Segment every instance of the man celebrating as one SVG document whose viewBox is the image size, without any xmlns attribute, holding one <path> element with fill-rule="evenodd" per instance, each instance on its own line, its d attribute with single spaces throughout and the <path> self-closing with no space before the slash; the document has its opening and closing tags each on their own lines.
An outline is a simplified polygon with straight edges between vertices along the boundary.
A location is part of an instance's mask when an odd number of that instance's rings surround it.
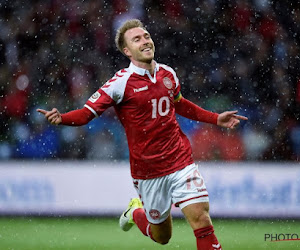
<svg viewBox="0 0 300 250">
<path fill-rule="evenodd" d="M 194 231 L 197 242 L 197 249 L 222 249 L 214 233 L 214 229 L 209 214 L 209 200 L 204 181 L 193 160 L 191 146 L 188 139 L 181 130 L 176 120 L 175 113 L 193 120 L 214 124 L 227 128 L 234 129 L 243 120 L 247 120 L 247 117 L 236 115 L 237 111 L 229 111 L 218 114 L 203 109 L 182 97 L 180 90 L 180 83 L 172 67 L 157 63 L 154 59 L 155 47 L 150 35 L 139 20 L 133 19 L 124 23 L 117 32 L 115 40 L 118 48 L 131 62 L 128 68 L 121 70 L 90 97 L 82 109 L 72 111 L 62 114 L 55 108 L 50 111 L 38 109 L 48 120 L 51 124 L 77 126 L 86 124 L 94 118 L 100 116 L 107 108 L 114 106 L 116 113 L 126 132 L 130 154 L 130 164 L 133 183 L 139 197 L 131 200 L 127 209 L 120 217 L 120 227 L 127 232 L 135 223 L 143 234 L 161 244 L 167 244 L 171 237 L 172 223 L 170 212 L 172 204 L 179 206 Z"/>
</svg>

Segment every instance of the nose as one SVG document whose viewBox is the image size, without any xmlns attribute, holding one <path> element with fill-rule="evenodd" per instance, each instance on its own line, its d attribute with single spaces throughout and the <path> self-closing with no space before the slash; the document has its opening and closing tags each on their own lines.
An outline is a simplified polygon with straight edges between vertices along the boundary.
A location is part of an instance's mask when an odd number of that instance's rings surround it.
<svg viewBox="0 0 300 250">
<path fill-rule="evenodd" d="M 142 43 L 144 44 L 148 44 L 149 42 L 149 40 L 144 37 L 142 37 Z"/>
</svg>

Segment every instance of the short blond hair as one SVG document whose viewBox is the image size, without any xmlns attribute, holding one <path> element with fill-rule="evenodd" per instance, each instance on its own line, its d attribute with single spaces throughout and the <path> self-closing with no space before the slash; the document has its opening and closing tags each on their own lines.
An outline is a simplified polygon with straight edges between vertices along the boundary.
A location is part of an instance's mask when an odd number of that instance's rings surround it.
<svg viewBox="0 0 300 250">
<path fill-rule="evenodd" d="M 146 29 L 144 25 L 140 20 L 136 19 L 131 19 L 127 21 L 117 30 L 115 38 L 115 42 L 116 46 L 121 53 L 125 55 L 123 51 L 123 50 L 126 46 L 126 43 L 124 37 L 125 32 L 130 29 L 139 27 L 144 29 L 145 31 Z"/>
</svg>

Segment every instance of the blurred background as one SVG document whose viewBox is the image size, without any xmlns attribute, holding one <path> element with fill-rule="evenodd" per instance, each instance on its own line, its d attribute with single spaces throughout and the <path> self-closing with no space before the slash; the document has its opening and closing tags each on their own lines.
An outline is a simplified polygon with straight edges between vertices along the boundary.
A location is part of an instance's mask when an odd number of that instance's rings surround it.
<svg viewBox="0 0 300 250">
<path fill-rule="evenodd" d="M 195 160 L 206 161 L 299 161 L 300 151 L 300 123 L 299 118 L 300 96 L 300 46 L 300 4 L 295 1 L 291 2 L 259 0 L 242 0 L 238 1 L 214 0 L 190 1 L 186 0 L 142 0 L 86 1 L 68 0 L 64 1 L 50 0 L 44 1 L 35 0 L 31 1 L 0 1 L 0 159 L 55 159 L 126 160 L 128 155 L 126 138 L 113 110 L 107 110 L 101 117 L 80 128 L 50 126 L 41 115 L 36 112 L 36 108 L 51 109 L 55 107 L 64 112 L 82 107 L 88 98 L 120 69 L 129 66 L 129 60 L 117 51 L 114 42 L 115 31 L 124 20 L 131 18 L 138 18 L 142 20 L 151 34 L 156 46 L 156 60 L 174 68 L 181 82 L 183 95 L 200 106 L 215 112 L 235 109 L 250 119 L 247 123 L 243 122 L 237 130 L 228 132 L 217 127 L 194 122 L 178 117 L 181 126 L 192 142 Z"/>
<path fill-rule="evenodd" d="M 130 177 L 126 136 L 112 108 L 108 110 L 99 118 L 82 127 L 50 126 L 42 115 L 36 112 L 36 108 L 51 109 L 56 106 L 62 113 L 75 109 L 82 108 L 87 99 L 119 70 L 128 66 L 130 62 L 115 48 L 114 39 L 116 30 L 123 21 L 132 18 L 142 19 L 151 34 L 156 46 L 156 60 L 174 68 L 181 82 L 183 96 L 204 108 L 216 112 L 236 110 L 250 119 L 246 122 L 242 122 L 238 129 L 230 131 L 210 125 L 194 122 L 178 116 L 178 121 L 191 142 L 195 159 L 204 178 L 210 195 L 210 213 L 213 218 L 216 233 L 225 249 L 300 249 L 300 240 L 276 243 L 266 240 L 266 235 L 293 235 L 299 239 L 300 217 L 300 47 L 300 1 L 258 0 L 113 0 L 109 1 L 93 0 L 31 0 L 0 0 L 0 227 L 0 249 L 195 249 L 194 237 L 178 208 L 171 208 L 174 218 L 174 236 L 168 246 L 160 246 L 143 236 L 134 228 L 132 234 L 124 234 L 118 227 L 118 217 L 127 206 L 129 199 L 136 196 Z"/>
</svg>

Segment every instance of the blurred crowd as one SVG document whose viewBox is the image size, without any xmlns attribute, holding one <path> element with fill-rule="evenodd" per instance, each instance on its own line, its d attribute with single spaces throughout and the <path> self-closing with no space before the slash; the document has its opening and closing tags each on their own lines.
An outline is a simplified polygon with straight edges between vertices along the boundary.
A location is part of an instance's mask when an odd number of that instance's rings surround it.
<svg viewBox="0 0 300 250">
<path fill-rule="evenodd" d="M 117 51 L 114 42 L 115 31 L 123 21 L 132 18 L 139 18 L 145 23 L 156 45 L 156 60 L 175 68 L 181 83 L 183 96 L 204 108 L 216 112 L 228 110 L 238 110 L 240 114 L 248 117 L 250 121 L 242 122 L 238 130 L 230 131 L 178 117 L 183 130 L 191 140 L 196 160 L 210 161 L 214 160 L 237 161 L 299 161 L 300 153 L 300 123 L 299 119 L 300 95 L 300 5 L 293 2 L 258 0 L 247 1 L 213 0 L 190 1 L 186 0 L 114 0 L 110 1 L 92 0 L 88 1 L 70 0 L 60 1 L 56 0 L 8 1 L 0 1 L 0 159 L 43 159 L 54 158 L 69 159 L 122 160 L 128 158 L 128 150 L 123 129 L 117 119 L 113 109 L 109 109 L 99 118 L 82 127 L 50 126 L 42 115 L 36 112 L 36 108 L 51 109 L 55 107 L 64 112 L 82 107 L 88 98 L 118 70 L 128 66 L 129 60 Z"/>
</svg>

